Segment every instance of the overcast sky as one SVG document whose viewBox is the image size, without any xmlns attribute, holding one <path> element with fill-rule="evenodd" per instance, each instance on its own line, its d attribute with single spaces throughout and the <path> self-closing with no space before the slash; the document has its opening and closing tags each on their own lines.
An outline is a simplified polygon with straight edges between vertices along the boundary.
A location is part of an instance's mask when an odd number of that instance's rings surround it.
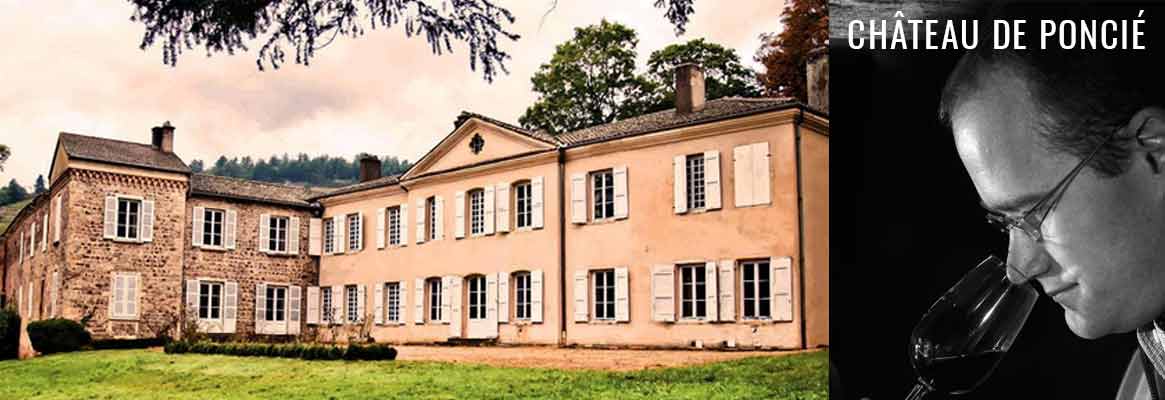
<svg viewBox="0 0 1165 400">
<path fill-rule="evenodd" d="M 407 38 L 400 26 L 372 31 L 359 38 L 342 38 L 317 53 L 310 68 L 288 62 L 280 70 L 259 72 L 255 65 L 256 50 L 231 56 L 219 53 L 209 58 L 199 49 L 185 52 L 175 68 L 162 64 L 160 48 L 138 49 L 144 27 L 129 20 L 133 9 L 124 1 L 61 0 L 49 1 L 0 0 L 0 37 L 5 38 L 0 63 L 0 143 L 10 145 L 13 153 L 0 174 L 1 185 L 13 178 L 30 188 L 37 174 L 47 175 L 58 131 L 149 143 L 149 128 L 169 119 L 176 128 L 175 152 L 186 161 L 201 159 L 210 164 L 220 155 L 265 158 L 275 153 L 351 156 L 362 151 L 380 155 L 393 155 L 415 161 L 448 133 L 461 109 L 476 112 L 514 123 L 535 98 L 529 79 L 541 64 L 549 60 L 556 45 L 571 38 L 575 27 L 594 24 L 605 18 L 628 25 L 638 32 L 640 70 L 650 52 L 669 44 L 702 37 L 734 49 L 749 66 L 760 68 L 752 59 L 760 43 L 759 34 L 780 30 L 781 1 L 695 1 L 696 11 L 685 35 L 678 37 L 652 0 L 562 0 L 539 27 L 550 0 L 496 0 L 518 18 L 510 30 L 523 36 L 519 41 L 499 43 L 514 57 L 506 63 L 511 74 L 498 76 L 492 84 L 483 81 L 480 71 L 470 71 L 465 47 L 455 44 L 455 54 L 433 55 L 423 37 Z"/>
</svg>

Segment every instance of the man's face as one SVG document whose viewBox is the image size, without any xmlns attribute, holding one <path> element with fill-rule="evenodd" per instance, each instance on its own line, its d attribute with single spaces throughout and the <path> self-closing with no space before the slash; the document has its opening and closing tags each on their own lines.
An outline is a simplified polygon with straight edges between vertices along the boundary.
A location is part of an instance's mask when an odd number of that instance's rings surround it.
<svg viewBox="0 0 1165 400">
<path fill-rule="evenodd" d="M 1014 228 L 1009 235 L 1008 265 L 1018 268 L 1028 278 L 1036 280 L 1050 297 L 1064 308 L 1066 322 L 1074 333 L 1083 338 L 1097 338 L 1108 334 L 1133 330 L 1157 317 L 1165 307 L 1165 198 L 1161 183 L 1163 175 L 1155 174 L 1141 155 L 1135 153 L 1130 168 L 1118 177 L 1104 178 L 1088 167 L 1075 177 L 1040 228 L 1045 240 L 1036 242 Z M 1041 115 L 1023 76 L 1006 67 L 996 66 L 981 77 L 984 82 L 951 113 L 952 126 L 959 154 L 984 204 L 994 210 L 1012 217 L 1018 217 L 1046 195 L 1081 160 L 1076 156 L 1050 151 L 1037 130 Z"/>
</svg>

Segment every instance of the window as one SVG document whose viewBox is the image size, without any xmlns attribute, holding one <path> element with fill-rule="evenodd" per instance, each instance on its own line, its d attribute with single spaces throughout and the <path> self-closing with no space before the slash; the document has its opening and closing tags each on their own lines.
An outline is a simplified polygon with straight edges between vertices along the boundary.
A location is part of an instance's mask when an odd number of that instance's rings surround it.
<svg viewBox="0 0 1165 400">
<path fill-rule="evenodd" d="M 745 319 L 768 319 L 772 317 L 771 310 L 771 290 L 769 262 L 765 261 L 750 261 L 741 263 L 743 294 L 743 314 Z"/>
<path fill-rule="evenodd" d="M 346 308 L 346 316 L 348 322 L 358 322 L 360 317 L 359 302 L 359 296 L 358 287 L 355 285 L 345 286 Z"/>
<path fill-rule="evenodd" d="M 348 238 L 348 251 L 357 251 L 361 249 L 362 243 L 362 229 L 361 225 L 362 219 L 359 214 L 347 214 Z"/>
<path fill-rule="evenodd" d="M 140 200 L 125 198 L 118 198 L 118 209 L 116 231 L 116 238 L 120 239 L 135 240 L 139 239 L 139 234 L 138 230 L 140 217 L 141 204 Z"/>
<path fill-rule="evenodd" d="M 478 275 L 467 279 L 468 287 L 468 297 L 469 319 L 474 320 L 481 320 L 486 318 L 486 280 L 484 276 Z"/>
<path fill-rule="evenodd" d="M 388 225 L 388 241 L 389 245 L 401 245 L 401 210 L 399 206 L 390 208 L 387 211 Z"/>
<path fill-rule="evenodd" d="M 686 156 L 686 174 L 687 204 L 690 209 L 701 209 L 706 207 L 705 198 L 704 173 L 704 159 L 702 154 L 695 154 Z"/>
<path fill-rule="evenodd" d="M 428 197 L 425 202 L 427 210 L 428 219 L 426 227 L 428 240 L 437 240 L 437 230 L 436 226 L 437 218 L 437 209 L 435 197 Z"/>
<path fill-rule="evenodd" d="M 324 220 L 324 253 L 335 253 L 335 226 L 333 218 L 328 218 Z"/>
<path fill-rule="evenodd" d="M 612 169 L 603 171 L 593 172 L 591 175 L 593 187 L 593 199 L 594 207 L 593 220 L 599 220 L 614 217 L 614 182 Z"/>
<path fill-rule="evenodd" d="M 519 320 L 527 320 L 531 319 L 531 276 L 529 272 L 519 272 L 514 275 L 515 289 L 515 318 Z"/>
<path fill-rule="evenodd" d="M 602 270 L 593 272 L 595 297 L 594 303 L 595 311 L 594 315 L 597 320 L 615 320 L 615 275 L 614 270 Z"/>
<path fill-rule="evenodd" d="M 481 189 L 477 189 L 469 192 L 470 218 L 470 233 L 473 235 L 479 235 L 484 233 L 484 222 L 485 218 L 484 213 L 484 191 Z"/>
<path fill-rule="evenodd" d="M 400 283 L 398 282 L 390 282 L 392 283 L 387 283 L 385 289 L 386 303 L 388 308 L 387 319 L 390 322 L 401 322 L 400 307 L 401 302 Z"/>
<path fill-rule="evenodd" d="M 333 309 L 332 291 L 330 287 L 322 287 L 320 291 L 321 297 L 321 304 L 322 320 L 325 322 L 329 322 L 334 320 Z"/>
<path fill-rule="evenodd" d="M 429 296 L 429 321 L 438 321 L 442 320 L 441 309 L 442 286 L 440 278 L 429 278 L 426 283 Z"/>
<path fill-rule="evenodd" d="M 138 315 L 138 301 L 139 275 L 135 273 L 118 273 L 114 273 L 112 293 L 113 291 L 112 302 L 111 318 L 116 319 L 135 319 Z M 32 293 L 30 288 L 30 298 Z"/>
<path fill-rule="evenodd" d="M 203 223 L 203 245 L 208 246 L 223 247 L 223 224 L 225 211 L 216 209 L 205 209 Z"/>
<path fill-rule="evenodd" d="M 221 318 L 222 302 L 223 284 L 218 282 L 200 282 L 199 289 L 199 298 L 198 315 L 199 319 L 207 319 L 216 320 Z"/>
<path fill-rule="evenodd" d="M 265 320 L 274 322 L 285 321 L 285 312 L 287 297 L 287 287 L 267 286 Z"/>
<path fill-rule="evenodd" d="M 530 182 L 526 181 L 514 185 L 515 201 L 515 208 L 516 228 L 527 228 L 532 226 L 532 187 Z"/>
<path fill-rule="evenodd" d="M 273 216 L 269 218 L 269 251 L 283 253 L 287 252 L 288 236 L 288 229 L 290 218 L 286 217 L 279 217 Z"/>
<path fill-rule="evenodd" d="M 680 295 L 681 303 L 681 318 L 690 319 L 702 319 L 707 317 L 706 292 L 706 283 L 705 264 L 691 264 L 679 266 L 681 278 L 681 291 Z"/>
</svg>

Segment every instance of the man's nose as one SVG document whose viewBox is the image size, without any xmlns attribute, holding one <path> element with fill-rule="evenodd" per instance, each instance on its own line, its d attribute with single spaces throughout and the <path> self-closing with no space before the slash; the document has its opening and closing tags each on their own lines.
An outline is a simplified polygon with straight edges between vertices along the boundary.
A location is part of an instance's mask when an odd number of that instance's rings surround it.
<svg viewBox="0 0 1165 400">
<path fill-rule="evenodd" d="M 1015 284 L 1021 284 L 1033 279 L 1046 272 L 1049 267 L 1046 255 L 1041 246 L 1026 234 L 1016 229 L 1012 229 L 1009 233 L 1009 243 L 1006 263 L 1008 279 Z"/>
</svg>

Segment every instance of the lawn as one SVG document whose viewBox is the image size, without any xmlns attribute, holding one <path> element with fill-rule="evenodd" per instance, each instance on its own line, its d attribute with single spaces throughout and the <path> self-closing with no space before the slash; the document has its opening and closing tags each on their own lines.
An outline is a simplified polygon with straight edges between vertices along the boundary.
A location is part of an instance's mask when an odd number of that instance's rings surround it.
<svg viewBox="0 0 1165 400">
<path fill-rule="evenodd" d="M 699 366 L 629 372 L 579 371 L 509 368 L 421 361 L 316 361 L 190 354 L 172 355 L 150 350 L 105 350 L 47 356 L 25 361 L 0 361 L 0 398 L 74 399 L 79 398 L 168 398 L 213 399 L 277 398 L 282 399 L 311 398 L 331 399 L 416 397 L 445 399 L 464 398 L 673 398 L 828 399 L 828 351 L 773 357 L 757 357 Z"/>
</svg>

